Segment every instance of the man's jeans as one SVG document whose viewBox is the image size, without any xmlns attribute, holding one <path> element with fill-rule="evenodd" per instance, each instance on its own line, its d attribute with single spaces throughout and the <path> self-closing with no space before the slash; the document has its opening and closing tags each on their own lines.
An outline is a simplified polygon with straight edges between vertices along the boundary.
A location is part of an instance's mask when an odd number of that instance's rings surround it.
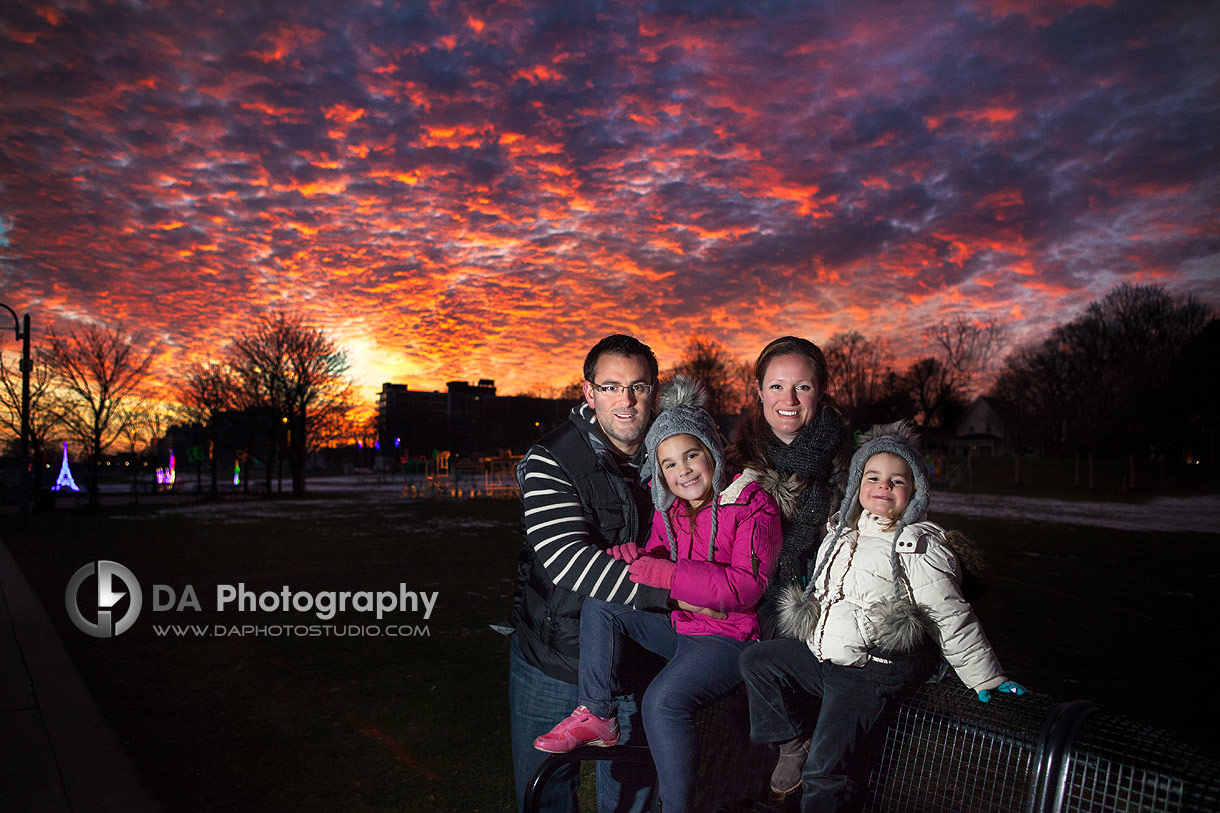
<svg viewBox="0 0 1220 813">
<path fill-rule="evenodd" d="M 549 755 L 534 748 L 533 739 L 549 731 L 579 705 L 577 686 L 551 677 L 526 662 L 514 634 L 510 643 L 509 695 L 511 740 L 518 811 L 522 809 L 527 782 L 541 761 Z M 598 813 L 643 813 L 649 806 L 652 789 L 651 776 L 630 764 L 599 761 L 596 768 Z M 552 774 L 547 783 L 540 808 L 545 813 L 574 813 L 578 810 L 577 793 L 579 785 L 579 766 L 569 765 Z M 618 716 L 621 734 L 620 743 L 625 744 L 631 739 L 633 722 L 637 730 L 634 744 L 643 744 L 642 728 L 635 697 L 620 697 Z"/>
</svg>

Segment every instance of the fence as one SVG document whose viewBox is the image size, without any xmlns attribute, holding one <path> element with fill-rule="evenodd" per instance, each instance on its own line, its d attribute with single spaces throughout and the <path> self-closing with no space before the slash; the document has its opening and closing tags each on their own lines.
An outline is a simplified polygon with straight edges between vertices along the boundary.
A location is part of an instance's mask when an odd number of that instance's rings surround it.
<svg viewBox="0 0 1220 813">
<path fill-rule="evenodd" d="M 1019 697 L 997 695 L 987 705 L 954 679 L 927 685 L 900 705 L 872 759 L 862 796 L 864 813 L 1192 813 L 1220 812 L 1220 763 L 1157 729 L 1103 710 L 1086 701 L 1061 702 L 1036 694 Z M 699 717 L 701 763 L 697 778 L 699 810 L 749 811 L 752 802 L 767 798 L 766 784 L 775 759 L 768 750 L 745 741 L 744 694 L 739 691 L 701 711 Z M 555 768 L 568 762 L 609 758 L 650 762 L 646 747 L 586 748 L 545 759 L 528 787 L 525 811 L 536 811 L 542 788 Z"/>
<path fill-rule="evenodd" d="M 465 498 L 478 496 L 504 498 L 518 498 L 519 489 L 515 476 L 515 467 L 520 458 L 509 455 L 477 459 L 453 461 L 449 452 L 440 452 L 425 464 L 422 481 L 404 482 L 402 493 L 405 498 Z"/>
</svg>

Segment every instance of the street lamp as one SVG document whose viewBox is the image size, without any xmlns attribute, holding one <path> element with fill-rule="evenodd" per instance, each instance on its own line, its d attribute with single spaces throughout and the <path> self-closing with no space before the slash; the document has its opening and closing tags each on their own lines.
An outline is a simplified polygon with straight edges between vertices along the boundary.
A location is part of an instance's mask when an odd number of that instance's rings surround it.
<svg viewBox="0 0 1220 813">
<path fill-rule="evenodd" d="M 20 493 L 21 512 L 23 519 L 28 518 L 30 505 L 32 471 L 29 458 L 30 376 L 32 365 L 30 354 L 30 317 L 28 312 L 19 320 L 15 311 L 7 305 L 0 303 L 13 317 L 16 338 L 22 341 L 22 354 L 20 365 L 22 376 L 21 433 L 19 448 L 22 474 Z"/>
</svg>

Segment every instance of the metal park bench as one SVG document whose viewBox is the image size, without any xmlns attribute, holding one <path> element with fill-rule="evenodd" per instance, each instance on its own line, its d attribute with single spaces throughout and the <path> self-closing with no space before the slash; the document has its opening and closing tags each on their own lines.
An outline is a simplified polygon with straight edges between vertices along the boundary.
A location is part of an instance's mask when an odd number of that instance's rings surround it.
<svg viewBox="0 0 1220 813">
<path fill-rule="evenodd" d="M 1220 810 L 1220 763 L 1161 731 L 1083 701 L 1059 702 L 1038 693 L 1018 698 L 1000 694 L 984 705 L 955 678 L 924 686 L 897 709 L 875 746 L 864 789 L 857 793 L 865 813 L 1215 813 Z M 768 749 L 747 742 L 744 690 L 720 699 L 697 714 L 701 760 L 696 783 L 698 809 L 710 811 L 747 811 L 768 798 L 767 782 L 775 758 Z M 526 792 L 525 812 L 537 811 L 543 787 L 556 768 L 576 761 L 609 759 L 651 763 L 646 746 L 621 746 L 609 749 L 585 748 L 543 760 Z"/>
</svg>

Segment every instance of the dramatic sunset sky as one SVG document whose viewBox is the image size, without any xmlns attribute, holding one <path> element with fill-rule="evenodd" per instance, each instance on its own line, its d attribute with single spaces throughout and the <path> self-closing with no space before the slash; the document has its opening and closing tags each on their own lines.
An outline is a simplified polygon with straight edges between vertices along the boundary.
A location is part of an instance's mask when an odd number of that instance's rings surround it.
<svg viewBox="0 0 1220 813">
<path fill-rule="evenodd" d="M 783 332 L 823 341 L 848 328 L 889 339 L 901 360 L 920 352 L 923 327 L 956 313 L 1010 322 L 1015 341 L 1038 338 L 1123 281 L 1151 283 L 1220 303 L 1220 3 L 979 0 L 974 2 L 702 0 L 451 2 L 372 0 L 5 0 L 0 10 L 0 301 L 33 316 L 36 337 L 87 319 L 119 324 L 160 342 L 159 377 L 216 352 L 260 309 L 302 311 L 348 347 L 355 374 L 370 396 L 384 380 L 441 390 L 448 379 L 494 378 L 503 394 L 572 382 L 587 348 L 606 332 L 634 332 L 671 366 L 692 334 L 710 335 L 743 359 Z"/>
</svg>

